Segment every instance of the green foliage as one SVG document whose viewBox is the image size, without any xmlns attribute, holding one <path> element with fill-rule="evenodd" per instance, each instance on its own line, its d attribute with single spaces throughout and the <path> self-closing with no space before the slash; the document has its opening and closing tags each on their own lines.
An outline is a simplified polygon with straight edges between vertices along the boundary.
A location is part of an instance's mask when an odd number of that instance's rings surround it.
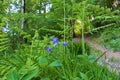
<svg viewBox="0 0 120 80">
<path fill-rule="evenodd" d="M 2 32 L 0 32 L 0 52 L 7 50 L 10 46 L 10 39 L 9 39 L 7 34 Z"/>
<path fill-rule="evenodd" d="M 0 0 L 0 2 L 1 6 L 0 4 L 1 11 L 0 9 L 0 14 L 3 14 L 3 16 L 6 12 L 7 7 L 8 9 L 10 2 L 11 4 L 11 0 Z"/>
<path fill-rule="evenodd" d="M 116 26 L 118 27 L 120 22 L 119 21 L 118 19 L 120 18 L 118 15 L 119 15 L 119 11 L 118 10 L 114 11 L 112 11 L 108 8 L 101 7 L 98 5 L 88 5 L 88 9 L 89 13 L 88 15 L 90 15 L 91 19 L 90 20 L 92 25 L 94 26 L 93 30 L 91 30 L 91 32 L 94 31 L 92 32 L 97 31 L 103 29 L 107 27 L 111 27 Z"/>
<path fill-rule="evenodd" d="M 119 51 L 120 45 L 119 47 L 120 42 L 119 44 L 120 39 L 119 41 L 120 34 L 119 36 L 120 33 L 119 31 L 120 29 L 120 28 L 107 28 L 109 29 L 105 29 L 103 33 L 101 34 L 102 42 L 107 48 L 111 48 L 115 51 Z"/>
<path fill-rule="evenodd" d="M 37 38 L 37 31 L 32 41 L 32 45 L 25 45 L 23 46 L 11 53 L 6 55 L 0 56 L 0 70 L 1 70 L 0 74 L 0 78 L 3 79 L 9 80 L 10 79 L 17 80 L 15 79 L 22 80 L 28 80 L 45 79 L 53 79 L 51 80 L 60 79 L 68 79 L 72 80 L 75 79 L 80 79 L 82 78 L 86 80 L 95 80 L 99 78 L 101 79 L 99 80 L 103 80 L 104 78 L 108 79 L 110 78 L 115 79 L 119 78 L 120 77 L 116 77 L 115 74 L 108 71 L 107 68 L 103 67 L 102 67 L 96 63 L 92 64 L 94 63 L 89 62 L 88 58 L 86 56 L 82 55 L 77 55 L 75 56 L 73 55 L 77 53 L 73 51 L 73 54 L 66 46 L 66 52 L 64 52 L 61 42 L 58 46 L 54 47 L 53 51 L 50 53 L 46 52 L 45 49 L 45 42 L 47 42 L 46 45 L 48 42 L 48 38 L 46 38 L 43 40 L 42 41 Z M 43 43 L 44 41 L 44 45 Z M 57 49 L 57 53 L 56 51 Z"/>
<path fill-rule="evenodd" d="M 88 80 L 88 76 L 87 78 L 86 74 L 80 72 L 80 74 L 83 80 Z"/>
<path fill-rule="evenodd" d="M 92 63 L 91 58 L 91 56 L 83 55 L 82 55 L 84 51 L 83 51 L 85 48 L 85 53 L 90 54 L 90 48 L 88 44 L 86 42 L 84 45 L 84 32 L 89 32 L 96 31 L 109 27 L 111 28 L 113 26 L 118 27 L 120 22 L 119 21 L 120 17 L 119 16 L 119 10 L 112 11 L 108 8 L 101 7 L 97 5 L 95 5 L 97 0 L 65 0 L 65 2 L 61 0 L 25 0 L 25 13 L 23 14 L 21 13 L 21 9 L 19 8 L 18 12 L 7 11 L 9 12 L 7 14 L 5 10 L 8 9 L 10 5 L 12 0 L 3 0 L 5 1 L 0 1 L 1 5 L 0 6 L 1 10 L 0 13 L 0 29 L 1 31 L 2 27 L 6 25 L 6 19 L 8 19 L 9 27 L 10 31 L 7 33 L 0 31 L 0 53 L 6 53 L 2 55 L 0 55 L 0 80 L 58 80 L 56 79 L 63 80 L 82 80 L 80 79 L 87 80 L 110 80 L 110 79 L 114 80 L 118 80 L 120 79 L 119 75 L 118 77 L 114 72 L 109 72 L 109 71 L 105 66 L 101 66 L 96 63 Z M 63 41 L 62 39 L 64 38 L 64 40 L 68 41 L 72 34 L 74 22 L 77 20 L 81 20 L 83 24 L 82 27 L 82 42 L 75 43 L 71 41 L 69 42 L 68 46 L 64 46 L 62 45 Z M 111 41 L 110 43 L 111 47 L 118 47 L 120 46 L 116 44 L 120 42 L 117 38 L 120 36 L 115 34 L 120 31 L 116 29 L 116 31 L 111 33 L 112 32 L 107 31 L 103 37 L 105 37 L 103 41 L 107 41 L 106 40 Z M 58 45 L 59 46 L 55 46 L 51 43 L 49 37 L 51 36 L 55 36 L 60 37 L 60 41 Z M 48 4 L 52 4 L 52 7 L 48 13 L 46 10 L 46 6 L 44 6 Z M 51 52 L 47 52 L 45 48 L 49 46 L 52 46 L 53 50 Z M 19 0 L 18 6 L 16 1 L 14 0 L 12 4 L 18 7 L 19 4 L 21 8 L 21 1 Z M 21 29 L 21 26 L 23 18 L 25 19 L 24 28 L 25 29 Z M 90 30 L 83 30 L 88 28 L 88 26 L 90 26 Z M 110 33 L 110 37 L 106 37 L 108 33 L 109 35 Z M 115 37 L 115 40 L 110 40 Z M 111 44 L 115 44 L 115 46 L 113 45 Z M 40 11 L 42 10 L 43 12 Z"/>
<path fill-rule="evenodd" d="M 119 7 L 119 0 L 95 0 L 96 2 L 96 4 L 98 4 L 103 7 L 107 8 L 111 8 L 112 10 L 119 9 L 120 5 Z"/>
<path fill-rule="evenodd" d="M 110 48 L 113 48 L 114 51 L 120 51 L 120 39 L 114 39 L 116 40 L 111 40 L 109 44 Z"/>
<path fill-rule="evenodd" d="M 78 41 L 80 42 L 69 42 L 69 46 L 68 47 L 71 53 L 76 53 L 76 55 L 84 54 L 82 52 L 82 41 Z M 85 42 L 85 49 L 87 54 L 89 55 L 90 53 L 90 48 L 89 44 Z M 74 51 L 76 52 L 73 52 Z"/>
<path fill-rule="evenodd" d="M 50 64 L 49 63 L 49 67 L 58 67 L 62 66 L 61 62 L 58 60 L 55 61 Z"/>
</svg>

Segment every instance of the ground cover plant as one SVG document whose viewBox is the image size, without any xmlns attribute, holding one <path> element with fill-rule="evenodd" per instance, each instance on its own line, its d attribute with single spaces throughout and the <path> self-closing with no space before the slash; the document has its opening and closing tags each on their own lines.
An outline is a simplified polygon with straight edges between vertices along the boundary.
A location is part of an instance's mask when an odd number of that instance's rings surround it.
<svg viewBox="0 0 120 80">
<path fill-rule="evenodd" d="M 119 28 L 120 24 L 119 23 L 120 16 L 119 6 L 111 6 L 114 4 L 114 0 L 109 1 L 112 3 L 103 4 L 103 1 L 93 0 L 0 0 L 0 6 L 1 10 L 0 11 L 0 45 L 0 80 L 120 80 L 120 76 L 113 71 L 109 71 L 106 65 L 98 65 L 96 57 L 94 54 L 100 53 L 97 51 L 90 51 L 93 50 L 90 46 L 85 40 L 86 35 L 95 36 L 91 34 L 100 33 L 104 43 L 108 42 L 108 47 L 114 47 L 115 50 L 119 50 L 120 46 L 119 45 Z M 80 37 L 80 41 L 76 42 L 74 40 L 75 37 Z M 114 30 L 111 34 L 110 29 Z"/>
</svg>

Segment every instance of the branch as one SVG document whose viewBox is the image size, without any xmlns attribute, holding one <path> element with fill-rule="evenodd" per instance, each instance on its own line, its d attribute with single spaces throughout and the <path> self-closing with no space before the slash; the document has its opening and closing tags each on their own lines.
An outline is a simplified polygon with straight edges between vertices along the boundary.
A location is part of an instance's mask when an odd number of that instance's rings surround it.
<svg viewBox="0 0 120 80">
<path fill-rule="evenodd" d="M 97 62 L 101 57 L 105 55 L 107 51 L 106 51 L 98 57 L 94 62 Z M 106 56 L 105 57 L 106 59 Z"/>
</svg>

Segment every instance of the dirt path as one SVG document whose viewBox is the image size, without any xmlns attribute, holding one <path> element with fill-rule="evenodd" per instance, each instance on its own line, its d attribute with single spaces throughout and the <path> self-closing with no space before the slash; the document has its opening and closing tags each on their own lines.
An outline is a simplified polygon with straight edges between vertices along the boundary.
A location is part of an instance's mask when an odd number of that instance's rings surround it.
<svg viewBox="0 0 120 80">
<path fill-rule="evenodd" d="M 114 52 L 113 50 L 109 49 L 109 50 L 107 49 L 103 46 L 99 45 L 96 43 L 92 41 L 88 38 L 86 38 L 85 41 L 89 43 L 91 47 L 93 47 L 97 49 L 98 50 L 100 50 L 103 54 L 106 50 L 106 58 L 115 58 L 120 59 L 120 52 Z"/>
<path fill-rule="evenodd" d="M 108 67 L 110 71 L 116 71 L 117 74 L 120 74 L 120 52 L 114 52 L 114 51 L 109 49 L 109 50 L 105 48 L 105 47 L 100 45 L 95 42 L 93 42 L 93 40 L 88 37 L 87 38 L 86 36 L 85 41 L 89 43 L 91 47 L 95 48 L 97 50 L 101 51 L 102 53 L 106 52 L 106 56 L 105 54 L 102 58 L 104 61 L 102 64 L 104 63 L 107 64 Z M 79 37 L 76 38 L 74 38 L 74 41 L 78 41 L 82 39 Z"/>
</svg>

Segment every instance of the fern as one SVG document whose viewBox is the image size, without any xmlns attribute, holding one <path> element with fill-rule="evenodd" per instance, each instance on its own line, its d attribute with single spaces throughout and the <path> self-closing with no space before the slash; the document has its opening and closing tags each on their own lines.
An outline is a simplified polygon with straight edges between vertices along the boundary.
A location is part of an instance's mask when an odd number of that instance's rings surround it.
<svg viewBox="0 0 120 80">
<path fill-rule="evenodd" d="M 39 73 L 40 75 L 40 69 L 41 71 L 39 63 L 38 58 L 40 55 L 39 53 L 43 53 L 41 52 L 39 52 L 40 51 L 42 50 L 39 50 L 42 46 L 38 44 L 40 44 L 40 41 L 38 39 L 38 35 L 36 31 L 34 38 L 33 36 L 33 38 L 32 45 L 28 47 L 29 46 L 25 46 L 20 48 L 19 49 L 14 51 L 13 53 L 1 56 L 0 57 L 0 79 L 3 80 L 1 79 L 6 80 L 30 80 L 34 78 L 38 77 Z M 35 48 L 38 50 L 38 51 L 38 54 L 36 51 L 37 50 L 33 50 L 32 53 L 30 49 L 32 49 Z M 5 40 L 9 40 L 6 38 L 4 39 L 0 39 L 4 41 Z M 40 48 L 36 48 L 38 47 L 40 47 Z"/>
<path fill-rule="evenodd" d="M 10 79 L 15 80 L 30 80 L 35 77 L 39 74 L 39 70 L 40 70 L 38 65 L 36 65 L 37 61 L 36 63 L 35 61 L 31 59 L 32 58 L 30 57 L 35 55 L 27 56 L 27 54 L 19 54 L 18 56 L 16 52 L 14 55 L 13 53 L 10 57 L 8 56 L 4 56 L 6 57 L 1 56 L 0 61 L 0 78 L 4 80 L 6 79 L 8 80 L 12 80 Z"/>
<path fill-rule="evenodd" d="M 116 23 L 112 23 L 104 26 L 101 26 L 97 28 L 95 28 L 87 32 L 85 32 L 85 34 L 90 33 L 96 32 L 100 30 L 105 28 L 114 26 L 115 24 Z"/>
<path fill-rule="evenodd" d="M 0 52 L 4 51 L 10 47 L 10 39 L 9 39 L 7 34 L 5 33 L 0 32 Z"/>
</svg>

